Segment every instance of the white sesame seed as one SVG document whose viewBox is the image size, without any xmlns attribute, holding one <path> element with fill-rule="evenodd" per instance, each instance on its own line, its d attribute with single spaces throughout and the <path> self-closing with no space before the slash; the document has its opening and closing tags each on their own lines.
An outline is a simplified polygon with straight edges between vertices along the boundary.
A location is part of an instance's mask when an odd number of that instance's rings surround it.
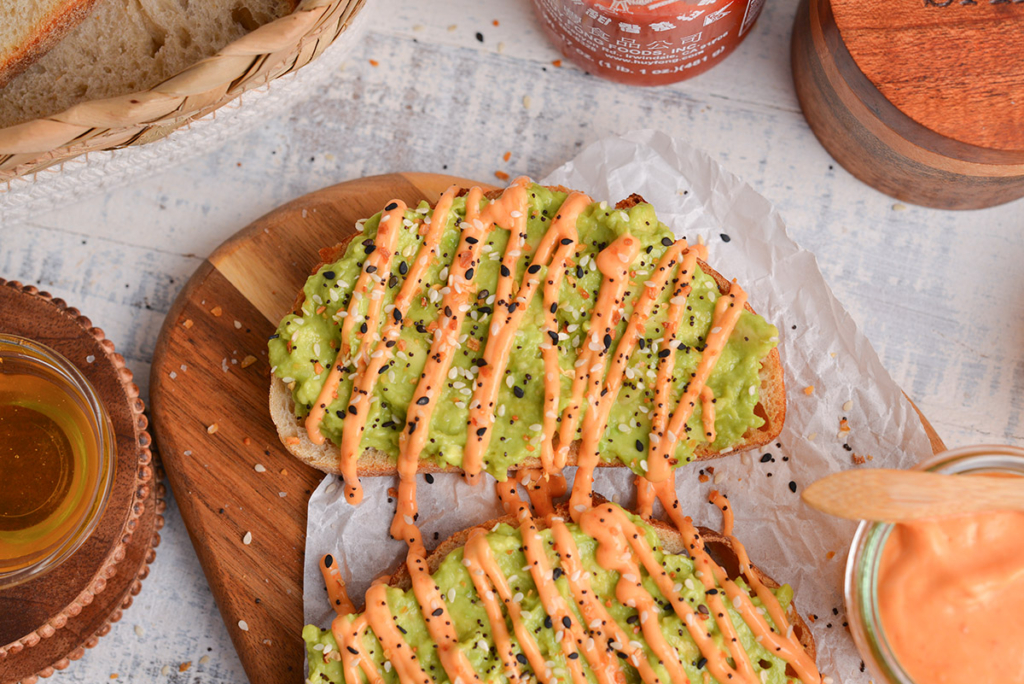
<svg viewBox="0 0 1024 684">
<path fill-rule="evenodd" d="M 247 531 L 243 537 L 242 540 L 244 545 L 250 545 L 252 540 L 252 533 L 248 531 Z"/>
<path fill-rule="evenodd" d="M 239 620 L 237 624 L 238 624 L 239 629 L 246 632 L 249 631 L 249 627 L 245 620 Z"/>
</svg>

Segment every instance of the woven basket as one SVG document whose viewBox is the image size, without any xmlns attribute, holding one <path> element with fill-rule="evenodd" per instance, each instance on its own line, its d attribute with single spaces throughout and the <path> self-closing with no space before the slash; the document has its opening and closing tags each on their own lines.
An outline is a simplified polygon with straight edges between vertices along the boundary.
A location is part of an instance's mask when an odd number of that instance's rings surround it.
<svg viewBox="0 0 1024 684">
<path fill-rule="evenodd" d="M 55 115 L 0 129 L 0 183 L 44 169 L 89 152 L 115 149 L 159 140 L 179 128 L 218 109 L 248 90 L 262 86 L 313 61 L 347 28 L 366 0 L 303 0 L 293 13 L 260 27 L 205 59 L 146 91 L 106 99 L 83 102 Z"/>
</svg>

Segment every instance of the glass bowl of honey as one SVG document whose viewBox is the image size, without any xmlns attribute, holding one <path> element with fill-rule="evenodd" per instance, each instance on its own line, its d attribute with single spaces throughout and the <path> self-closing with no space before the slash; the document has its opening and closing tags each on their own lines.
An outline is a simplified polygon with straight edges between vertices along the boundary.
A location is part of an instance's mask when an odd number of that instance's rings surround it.
<svg viewBox="0 0 1024 684">
<path fill-rule="evenodd" d="M 96 391 L 80 370 L 58 352 L 24 337 L 0 334 L 0 590 L 35 579 L 64 562 L 87 540 L 102 515 L 112 488 L 116 466 L 116 443 L 110 419 Z"/>
</svg>

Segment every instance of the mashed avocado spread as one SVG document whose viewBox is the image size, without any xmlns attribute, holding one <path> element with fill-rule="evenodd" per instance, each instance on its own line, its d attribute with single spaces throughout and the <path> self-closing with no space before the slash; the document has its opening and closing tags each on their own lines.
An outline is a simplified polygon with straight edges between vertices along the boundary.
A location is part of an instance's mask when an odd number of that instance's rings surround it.
<svg viewBox="0 0 1024 684">
<path fill-rule="evenodd" d="M 361 232 L 336 262 L 324 265 L 306 281 L 300 314 L 287 314 L 268 345 L 274 374 L 291 389 L 297 418 L 304 419 L 317 399 L 341 343 L 341 317 L 346 312 L 365 259 L 372 251 L 381 213 L 364 222 Z M 623 233 L 633 234 L 643 246 L 630 268 L 633 282 L 615 338 L 620 338 L 644 283 L 675 236 L 647 203 L 619 211 L 603 202 L 591 204 L 577 219 L 578 241 L 574 261 L 562 283 L 558 305 L 561 411 L 569 400 L 578 353 L 582 350 L 602 278 L 595 261 L 599 252 Z M 400 432 L 432 342 L 432 324 L 439 318 L 448 271 L 460 240 L 459 225 L 465 217 L 465 196 L 454 200 L 436 260 L 429 266 L 421 291 L 405 315 L 394 360 L 374 387 L 361 448 L 375 448 L 398 460 Z M 494 309 L 494 294 L 509 230 L 497 226 L 489 232 L 475 276 L 476 296 L 462 326 L 459 348 L 434 412 L 428 440 L 420 457 L 441 466 L 461 466 L 471 397 Z M 505 376 L 500 384 L 493 435 L 483 459 L 483 469 L 503 481 L 510 467 L 539 454 L 544 398 L 544 364 L 539 346 L 544 342 L 542 296 L 532 300 L 515 338 Z M 744 310 L 708 382 L 716 400 L 714 449 L 721 450 L 736 444 L 747 430 L 764 425 L 754 409 L 759 400 L 761 362 L 777 342 L 777 329 L 757 315 Z M 624 384 L 615 402 L 598 452 L 606 462 L 619 462 L 644 475 L 659 354 L 671 353 L 662 335 L 672 289 L 667 286 L 657 300 L 639 347 L 631 356 Z M 719 291 L 713 278 L 697 269 L 677 335 L 672 400 L 677 402 L 701 357 Z M 394 300 L 423 240 L 421 225 L 431 211 L 426 202 L 406 212 L 383 297 L 385 312 Z M 544 235 L 567 195 L 535 185 L 530 186 L 525 255 L 530 256 Z M 355 367 L 345 374 L 319 428 L 334 443 L 340 443 Z M 704 438 L 699 404 L 688 421 L 689 439 L 680 439 L 675 454 L 679 464 L 689 461 Z M 369 331 L 354 325 L 349 343 L 354 349 Z M 518 259 L 517 281 L 521 283 L 530 259 Z M 359 302 L 365 315 L 370 301 Z"/>
<path fill-rule="evenodd" d="M 444 596 L 463 652 L 483 682 L 507 682 L 483 603 L 463 562 L 463 548 L 452 551 L 431 576 Z M 565 657 L 557 641 L 559 631 L 541 605 L 524 550 L 520 529 L 499 523 L 486 537 L 494 557 L 521 605 L 524 622 L 557 681 L 570 681 Z M 593 591 L 625 634 L 640 644 L 660 681 L 671 682 L 670 675 L 651 650 L 639 628 L 639 611 L 617 601 L 615 593 L 620 573 L 603 569 L 596 559 L 597 541 L 583 532 L 577 524 L 567 523 Z M 412 589 L 387 588 L 388 608 L 404 639 L 416 654 L 421 668 L 438 684 L 448 681 Z M 697 684 L 716 680 L 707 678 L 706 662 L 696 643 L 646 570 L 641 570 L 643 586 L 661 608 L 656 618 L 667 643 L 677 651 L 689 681 Z M 665 553 L 654 530 L 635 515 L 626 514 L 644 533 L 657 561 L 674 580 L 673 590 L 701 615 L 708 611 L 706 590 L 695 574 L 694 562 L 685 555 Z M 309 660 L 309 683 L 344 682 L 343 667 L 333 632 L 308 625 L 302 630 Z M 755 671 L 765 684 L 787 683 L 786 662 L 773 654 L 758 641 L 743 619 L 727 603 L 730 620 Z M 539 532 L 557 588 L 581 625 L 586 625 L 559 561 L 550 529 Z M 369 654 L 387 684 L 395 684 L 399 681 L 394 668 L 386 664 L 382 646 L 370 628 L 363 632 L 361 654 Z M 725 649 L 725 641 L 714 619 L 702 620 L 717 650 Z M 787 610 L 793 598 L 791 587 L 785 585 L 773 591 L 783 610 Z M 628 658 L 619 661 L 628 683 L 640 682 L 640 677 Z M 516 654 L 523 653 L 505 610 L 506 620 Z M 584 657 L 579 659 L 589 682 L 597 682 Z M 751 593 L 741 578 L 735 581 L 744 592 Z M 753 606 L 762 608 L 760 600 L 752 595 Z M 525 663 L 520 668 L 525 676 L 531 671 Z M 763 616 L 772 625 L 770 616 Z"/>
</svg>

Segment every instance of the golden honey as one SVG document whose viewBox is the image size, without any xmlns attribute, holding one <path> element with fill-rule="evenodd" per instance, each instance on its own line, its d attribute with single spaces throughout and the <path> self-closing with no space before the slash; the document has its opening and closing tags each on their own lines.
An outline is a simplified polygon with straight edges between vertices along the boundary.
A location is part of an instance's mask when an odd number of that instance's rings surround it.
<svg viewBox="0 0 1024 684">
<path fill-rule="evenodd" d="M 61 562 L 85 541 L 102 512 L 112 480 L 114 458 L 112 430 L 105 412 L 89 382 L 65 359 L 49 349 L 27 340 L 0 335 L 0 587 L 24 581 Z"/>
</svg>

